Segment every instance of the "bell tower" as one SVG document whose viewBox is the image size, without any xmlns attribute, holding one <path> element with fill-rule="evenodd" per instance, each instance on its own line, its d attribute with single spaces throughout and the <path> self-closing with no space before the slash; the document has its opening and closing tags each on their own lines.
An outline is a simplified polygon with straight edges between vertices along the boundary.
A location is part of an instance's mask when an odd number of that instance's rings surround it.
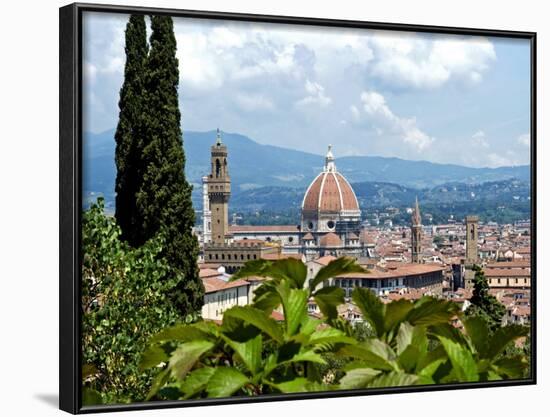
<svg viewBox="0 0 550 417">
<path fill-rule="evenodd" d="M 231 191 L 230 177 L 228 172 L 227 157 L 228 153 L 227 148 L 222 142 L 219 127 L 217 133 L 216 144 L 211 147 L 211 172 L 208 178 L 208 196 L 210 205 L 211 221 L 211 239 L 214 244 L 222 244 L 227 243 L 230 239 L 228 217 L 228 203 Z"/>
<path fill-rule="evenodd" d="M 416 197 L 416 203 L 411 218 L 411 251 L 412 255 L 411 258 L 411 262 L 416 263 L 421 263 L 421 255 L 422 249 L 421 245 L 422 239 L 422 228 L 420 211 L 418 201 Z"/>
<path fill-rule="evenodd" d="M 478 249 L 477 245 L 478 239 L 478 225 L 479 217 L 470 215 L 466 217 L 466 264 L 472 265 L 478 263 Z"/>
</svg>

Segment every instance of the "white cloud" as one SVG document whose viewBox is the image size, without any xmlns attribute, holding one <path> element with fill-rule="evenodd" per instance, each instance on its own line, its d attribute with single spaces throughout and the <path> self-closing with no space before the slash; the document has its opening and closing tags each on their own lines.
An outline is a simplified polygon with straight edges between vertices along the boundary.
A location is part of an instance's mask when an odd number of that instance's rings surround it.
<svg viewBox="0 0 550 417">
<path fill-rule="evenodd" d="M 372 74 L 378 77 L 390 85 L 403 87 L 424 88 L 437 88 L 452 80 L 457 80 L 468 83 L 479 83 L 492 62 L 496 60 L 496 54 L 493 44 L 486 38 L 437 35 L 437 37 L 429 37 L 425 35 L 384 32 L 373 37 L 370 43 L 373 49 L 375 58 L 372 64 Z"/>
<path fill-rule="evenodd" d="M 483 148 L 489 148 L 489 142 L 487 141 L 485 132 L 481 130 L 478 131 L 472 135 L 471 140 L 472 144 L 475 146 Z"/>
<path fill-rule="evenodd" d="M 422 131 L 417 125 L 416 117 L 406 118 L 400 117 L 394 114 L 387 104 L 384 96 L 375 91 L 364 91 L 361 95 L 361 99 L 363 114 L 367 117 L 368 121 L 374 124 L 376 129 L 387 130 L 391 134 L 396 135 L 405 143 L 413 147 L 416 151 L 421 151 L 428 147 L 436 140 Z M 353 118 L 356 120 L 362 116 L 356 107 L 352 105 L 351 109 Z"/>
<path fill-rule="evenodd" d="M 308 95 L 296 102 L 296 107 L 302 107 L 310 105 L 313 105 L 321 107 L 326 107 L 331 104 L 332 100 L 330 97 L 326 96 L 324 87 L 319 84 L 320 83 L 313 82 L 308 79 L 306 79 L 305 89 Z"/>
<path fill-rule="evenodd" d="M 522 145 L 525 146 L 530 147 L 531 143 L 531 137 L 530 133 L 526 133 L 521 135 L 517 138 L 517 142 Z"/>
<path fill-rule="evenodd" d="M 243 94 L 236 94 L 235 99 L 236 103 L 244 110 L 249 112 L 254 111 L 272 111 L 275 107 L 271 100 L 261 95 Z"/>
</svg>

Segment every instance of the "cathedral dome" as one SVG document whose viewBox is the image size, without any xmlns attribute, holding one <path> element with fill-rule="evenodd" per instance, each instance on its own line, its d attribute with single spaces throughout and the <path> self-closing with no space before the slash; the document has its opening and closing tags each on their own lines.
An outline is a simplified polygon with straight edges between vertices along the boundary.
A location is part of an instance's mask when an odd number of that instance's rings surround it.
<svg viewBox="0 0 550 417">
<path fill-rule="evenodd" d="M 325 213 L 359 212 L 359 205 L 355 194 L 352 188 L 344 176 L 336 171 L 334 160 L 330 146 L 329 146 L 324 169 L 313 181 L 308 188 L 305 194 L 302 205 L 302 211 Z"/>
</svg>

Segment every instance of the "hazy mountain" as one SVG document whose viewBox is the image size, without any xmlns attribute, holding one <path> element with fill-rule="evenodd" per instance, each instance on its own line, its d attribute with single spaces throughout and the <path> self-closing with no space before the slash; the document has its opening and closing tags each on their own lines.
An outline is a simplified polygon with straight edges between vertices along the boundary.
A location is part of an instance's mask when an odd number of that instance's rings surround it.
<svg viewBox="0 0 550 417">
<path fill-rule="evenodd" d="M 304 195 L 300 189 L 305 188 L 322 168 L 325 157 L 304 152 L 268 145 L 262 145 L 243 135 L 223 132 L 222 138 L 229 151 L 229 167 L 234 194 L 263 187 L 284 187 L 286 195 Z M 466 184 L 478 184 L 490 181 L 500 181 L 514 178 L 523 181 L 529 181 L 530 171 L 529 166 L 490 168 L 473 168 L 449 164 L 440 164 L 423 161 L 412 161 L 394 158 L 368 156 L 338 157 L 337 142 L 334 147 L 337 167 L 352 183 L 364 183 L 371 182 L 393 183 L 392 186 L 422 189 L 449 183 Z M 114 162 L 114 129 L 100 134 L 85 133 L 83 139 L 83 182 L 85 199 L 100 193 L 105 194 L 108 204 L 114 199 L 114 185 L 116 170 Z M 194 185 L 194 201 L 199 198 L 201 177 L 209 172 L 210 165 L 210 147 L 215 141 L 215 131 L 205 132 L 184 131 L 184 144 L 186 156 L 186 172 L 188 180 Z M 255 193 L 241 194 L 249 198 L 254 199 Z M 406 192 L 408 198 L 416 191 Z M 295 187 L 299 190 L 287 190 Z"/>
</svg>

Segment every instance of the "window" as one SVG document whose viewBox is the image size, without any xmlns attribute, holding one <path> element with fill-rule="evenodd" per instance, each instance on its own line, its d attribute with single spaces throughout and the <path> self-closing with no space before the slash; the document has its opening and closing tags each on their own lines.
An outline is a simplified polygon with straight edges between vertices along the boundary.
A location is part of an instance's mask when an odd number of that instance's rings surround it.
<svg viewBox="0 0 550 417">
<path fill-rule="evenodd" d="M 250 260 L 250 254 L 247 254 L 247 259 Z"/>
<path fill-rule="evenodd" d="M 333 228 L 334 230 L 335 225 L 334 221 L 331 220 L 327 222 L 327 227 L 332 230 Z"/>
<path fill-rule="evenodd" d="M 288 238 L 288 242 L 291 243 L 292 243 L 294 239 L 293 238 L 292 236 Z"/>
<path fill-rule="evenodd" d="M 218 254 L 215 254 L 215 258 L 217 261 L 218 257 Z"/>
<path fill-rule="evenodd" d="M 212 254 L 209 254 L 209 258 L 211 261 L 212 257 Z"/>
<path fill-rule="evenodd" d="M 222 254 L 221 256 L 222 260 L 225 260 L 225 254 Z"/>
</svg>

